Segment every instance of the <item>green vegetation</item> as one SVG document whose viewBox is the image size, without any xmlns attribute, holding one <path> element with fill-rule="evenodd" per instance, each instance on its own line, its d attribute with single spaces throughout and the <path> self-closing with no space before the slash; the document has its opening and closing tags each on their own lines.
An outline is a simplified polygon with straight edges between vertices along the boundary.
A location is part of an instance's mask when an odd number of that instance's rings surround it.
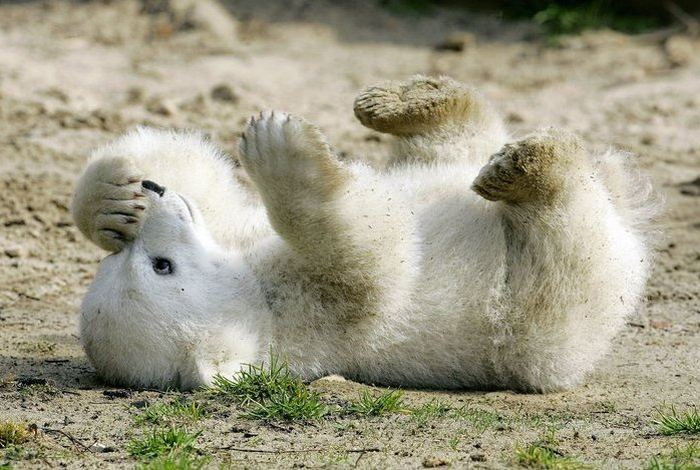
<svg viewBox="0 0 700 470">
<path fill-rule="evenodd" d="M 521 466 L 529 468 L 559 470 L 570 470 L 591 468 L 584 464 L 573 459 L 563 456 L 553 449 L 537 444 L 533 444 L 525 448 L 521 447 L 516 447 L 516 462 Z"/>
<path fill-rule="evenodd" d="M 558 443 L 555 437 L 554 432 L 550 430 L 538 441 L 526 447 L 518 445 L 515 451 L 515 462 L 522 467 L 551 470 L 564 470 L 587 469 L 592 467 L 564 455 L 556 449 Z"/>
<path fill-rule="evenodd" d="M 259 366 L 249 365 L 234 378 L 230 379 L 219 375 L 215 377 L 213 385 L 205 389 L 206 393 L 224 400 L 237 403 L 247 410 L 247 416 L 257 419 L 290 421 L 295 420 L 312 420 L 322 417 L 328 412 L 328 408 L 323 404 L 318 393 L 310 389 L 289 371 L 288 364 L 271 355 L 269 367 L 264 364 Z"/>
<path fill-rule="evenodd" d="M 199 470 L 209 462 L 209 458 L 196 448 L 196 441 L 201 432 L 192 432 L 187 429 L 186 425 L 199 420 L 205 415 L 205 409 L 203 405 L 195 401 L 187 400 L 183 395 L 170 402 L 151 405 L 134 417 L 137 425 L 152 425 L 141 436 L 133 439 L 128 443 L 127 448 L 128 453 L 141 461 L 139 469 L 160 470 Z"/>
<path fill-rule="evenodd" d="M 447 415 L 451 411 L 451 407 L 448 404 L 441 400 L 432 400 L 417 408 L 412 409 L 412 419 L 421 425 L 426 423 L 432 419 L 438 419 Z"/>
<path fill-rule="evenodd" d="M 199 433 L 189 433 L 183 430 L 172 428 L 165 430 L 154 430 L 149 434 L 139 439 L 134 439 L 128 443 L 127 449 L 130 455 L 138 457 L 142 457 L 151 459 L 169 454 L 175 451 L 186 453 L 192 452 L 196 450 L 195 445 Z"/>
<path fill-rule="evenodd" d="M 132 439 L 127 446 L 128 454 L 145 461 L 142 468 L 155 469 L 193 469 L 200 468 L 206 464 L 209 459 L 201 456 L 195 445 L 200 432 L 192 433 L 185 430 L 173 428 L 155 429 L 150 433 L 140 438 Z"/>
<path fill-rule="evenodd" d="M 373 396 L 368 390 L 363 390 L 358 400 L 352 403 L 348 410 L 352 413 L 368 416 L 377 416 L 386 413 L 393 412 L 404 411 L 403 404 L 403 392 L 396 390 L 389 390 L 377 396 Z"/>
<path fill-rule="evenodd" d="M 328 408 L 321 402 L 319 394 L 309 389 L 303 384 L 299 384 L 302 386 L 271 396 L 270 398 L 259 403 L 255 402 L 254 405 L 247 414 L 247 416 L 256 419 L 260 419 L 274 421 L 305 421 L 317 419 L 327 414 Z"/>
<path fill-rule="evenodd" d="M 203 404 L 193 401 L 186 401 L 179 398 L 170 403 L 163 403 L 149 406 L 140 414 L 135 419 L 137 424 L 151 424 L 155 425 L 166 424 L 174 422 L 191 421 L 197 421 L 205 415 L 205 410 Z"/>
<path fill-rule="evenodd" d="M 34 398 L 45 401 L 61 394 L 61 390 L 49 383 L 29 383 L 31 384 L 17 383 L 17 389 L 21 396 L 25 398 Z"/>
<path fill-rule="evenodd" d="M 659 455 L 652 457 L 645 467 L 645 470 L 697 470 L 700 466 L 700 447 L 695 443 L 691 443 L 684 449 L 674 448 L 669 455 Z"/>
<path fill-rule="evenodd" d="M 658 19 L 651 17 L 630 15 L 615 11 L 611 3 L 603 0 L 595 0 L 575 5 L 569 5 L 552 2 L 534 14 L 533 19 L 538 23 L 545 33 L 551 36 L 556 36 L 564 34 L 575 34 L 586 30 L 608 28 L 630 33 L 638 33 L 658 26 Z"/>
<path fill-rule="evenodd" d="M 678 414 L 674 406 L 670 406 L 670 412 L 665 413 L 659 410 L 659 419 L 653 422 L 661 434 L 667 435 L 690 434 L 700 434 L 700 415 L 696 407 L 682 414 Z"/>
<path fill-rule="evenodd" d="M 494 426 L 497 423 L 502 423 L 504 418 L 496 413 L 466 405 L 458 409 L 454 410 L 455 417 L 465 420 L 472 424 L 477 430 L 482 432 L 490 427 Z"/>
<path fill-rule="evenodd" d="M 189 454 L 183 455 L 168 455 L 161 457 L 159 457 L 139 467 L 140 470 L 198 470 L 204 467 L 209 462 L 209 458 L 205 457 L 199 457 Z"/>
<path fill-rule="evenodd" d="M 10 421 L 8 422 L 0 422 L 0 448 L 6 448 L 24 443 L 28 441 L 30 437 L 30 433 L 28 427 L 25 423 L 15 422 Z"/>
<path fill-rule="evenodd" d="M 479 8 L 493 11 L 494 7 L 507 18 L 518 19 L 531 19 L 537 23 L 545 34 L 551 38 L 567 34 L 576 34 L 586 30 L 593 30 L 606 28 L 628 33 L 638 33 L 662 26 L 668 19 L 668 15 L 664 10 L 662 1 L 649 10 L 631 1 L 597 0 L 576 1 L 572 0 L 516 0 L 482 4 L 476 3 L 461 5 L 457 2 L 441 2 L 450 7 L 462 7 L 466 9 Z M 380 0 L 380 4 L 389 11 L 399 15 L 410 16 L 428 15 L 434 11 L 435 3 L 425 0 Z"/>
</svg>

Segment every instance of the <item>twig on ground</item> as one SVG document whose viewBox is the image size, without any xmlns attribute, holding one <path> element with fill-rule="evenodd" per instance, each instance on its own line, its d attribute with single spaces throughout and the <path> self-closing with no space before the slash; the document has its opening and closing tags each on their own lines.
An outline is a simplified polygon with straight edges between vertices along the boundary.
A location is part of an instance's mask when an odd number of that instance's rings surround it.
<svg viewBox="0 0 700 470">
<path fill-rule="evenodd" d="M 281 449 L 283 450 L 267 449 L 241 448 L 229 446 L 215 448 L 218 450 L 228 450 L 240 452 L 276 454 L 289 453 L 325 452 L 331 450 L 339 452 L 352 453 L 380 452 L 382 449 L 377 447 L 369 448 L 341 449 L 335 450 L 336 449 L 320 448 L 298 449 Z"/>
<path fill-rule="evenodd" d="M 361 452 L 358 457 L 355 461 L 353 465 L 353 467 L 357 467 L 358 464 L 361 459 L 363 458 L 366 453 L 367 452 Z"/>
<path fill-rule="evenodd" d="M 62 435 L 69 439 L 73 444 L 81 448 L 82 448 L 81 452 L 85 452 L 90 450 L 90 447 L 85 445 L 79 440 L 68 433 L 62 430 L 42 427 L 41 430 L 46 433 L 54 433 Z"/>
</svg>

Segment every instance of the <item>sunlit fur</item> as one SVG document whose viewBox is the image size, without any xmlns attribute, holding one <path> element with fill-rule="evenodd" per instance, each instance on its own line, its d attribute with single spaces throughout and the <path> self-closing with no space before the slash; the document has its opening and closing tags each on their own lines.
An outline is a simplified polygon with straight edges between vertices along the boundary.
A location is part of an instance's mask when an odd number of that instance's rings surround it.
<svg viewBox="0 0 700 470">
<path fill-rule="evenodd" d="M 99 373 L 109 381 L 138 387 L 189 388 L 210 382 L 214 374 L 234 375 L 243 363 L 263 362 L 271 350 L 288 360 L 292 370 L 307 380 L 333 373 L 364 382 L 406 387 L 502 389 L 547 392 L 575 387 L 605 353 L 628 315 L 639 307 L 650 266 L 650 249 L 645 226 L 652 214 L 647 181 L 628 168 L 627 156 L 613 152 L 600 156 L 590 155 L 575 136 L 549 128 L 508 146 L 503 124 L 478 93 L 451 80 L 417 77 L 403 83 L 389 82 L 369 89 L 359 96 L 354 111 L 365 125 L 397 136 L 396 153 L 387 169 L 379 172 L 361 163 L 346 164 L 335 159 L 319 130 L 302 120 L 282 113 L 264 113 L 248 125 L 241 143 L 241 160 L 248 177 L 240 178 L 229 160 L 199 135 L 139 129 L 96 151 L 78 184 L 72 209 L 78 226 L 94 243 L 114 252 L 103 261 L 82 307 L 81 337 L 87 353 Z M 156 256 L 171 259 L 174 269 L 171 275 L 156 274 L 151 265 Z M 162 197 L 139 186 L 144 178 L 167 187 Z"/>
</svg>

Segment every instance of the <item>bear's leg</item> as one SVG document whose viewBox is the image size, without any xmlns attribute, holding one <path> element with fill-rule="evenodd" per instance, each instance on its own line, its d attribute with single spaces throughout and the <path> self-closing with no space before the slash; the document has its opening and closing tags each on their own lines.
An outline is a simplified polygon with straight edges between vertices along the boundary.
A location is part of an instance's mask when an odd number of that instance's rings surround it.
<svg viewBox="0 0 700 470">
<path fill-rule="evenodd" d="M 412 232 L 410 211 L 401 205 L 378 180 L 378 175 L 363 165 L 346 166 L 333 155 L 324 137 L 317 128 L 303 120 L 283 113 L 262 113 L 259 118 L 251 120 L 241 140 L 240 149 L 242 163 L 259 191 L 273 227 L 291 248 L 290 255 L 296 266 L 294 274 L 282 276 L 288 278 L 303 276 L 324 305 L 333 302 L 335 311 L 342 310 L 341 315 L 355 316 L 370 312 L 380 304 L 384 307 L 396 300 L 404 303 L 408 297 L 402 288 L 412 280 Z"/>
<path fill-rule="evenodd" d="M 494 319 L 495 364 L 504 386 L 530 391 L 552 391 L 575 386 L 608 349 L 612 338 L 624 324 L 624 320 L 640 303 L 649 268 L 649 254 L 642 235 L 623 219 L 610 200 L 610 194 L 583 146 L 575 136 L 561 131 L 548 130 L 504 147 L 481 171 L 471 186 L 478 194 L 491 201 L 498 201 L 506 243 L 506 274 L 503 280 L 504 297 L 500 316 Z"/>
<path fill-rule="evenodd" d="M 357 97 L 354 104 L 354 113 L 362 124 L 371 129 L 396 136 L 394 153 L 390 166 L 414 163 L 456 162 L 485 163 L 489 155 L 496 151 L 505 143 L 506 133 L 502 121 L 482 95 L 472 88 L 445 77 L 436 78 L 417 76 L 403 82 L 389 81 L 368 88 Z"/>
</svg>

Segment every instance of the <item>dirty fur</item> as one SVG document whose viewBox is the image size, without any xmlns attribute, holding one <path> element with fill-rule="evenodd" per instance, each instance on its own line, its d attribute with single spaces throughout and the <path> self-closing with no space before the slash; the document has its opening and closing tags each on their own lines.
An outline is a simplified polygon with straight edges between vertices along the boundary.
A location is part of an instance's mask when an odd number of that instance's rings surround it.
<svg viewBox="0 0 700 470">
<path fill-rule="evenodd" d="M 548 128 L 511 144 L 497 114 L 475 90 L 445 78 L 415 77 L 406 82 L 382 84 L 368 89 L 356 100 L 355 114 L 370 128 L 396 135 L 395 157 L 383 172 L 361 163 L 345 164 L 336 159 L 321 132 L 306 121 L 280 112 L 264 113 L 249 122 L 240 146 L 241 161 L 256 189 L 252 191 L 236 182 L 229 160 L 199 136 L 142 129 L 96 151 L 77 188 L 72 209 L 79 229 L 94 242 L 114 253 L 103 261 L 82 307 L 81 338 L 92 363 L 107 380 L 132 386 L 190 388 L 210 382 L 216 373 L 234 375 L 243 364 L 264 361 L 271 347 L 289 360 L 292 370 L 307 380 L 334 373 L 363 382 L 409 387 L 509 389 L 547 393 L 577 386 L 605 353 L 627 317 L 639 307 L 651 263 L 647 223 L 655 213 L 649 198 L 634 197 L 642 177 L 630 170 L 625 154 L 591 155 L 575 135 Z M 167 187 L 162 197 L 137 184 L 146 178 Z M 155 273 L 154 260 L 169 259 L 173 273 Z"/>
</svg>

